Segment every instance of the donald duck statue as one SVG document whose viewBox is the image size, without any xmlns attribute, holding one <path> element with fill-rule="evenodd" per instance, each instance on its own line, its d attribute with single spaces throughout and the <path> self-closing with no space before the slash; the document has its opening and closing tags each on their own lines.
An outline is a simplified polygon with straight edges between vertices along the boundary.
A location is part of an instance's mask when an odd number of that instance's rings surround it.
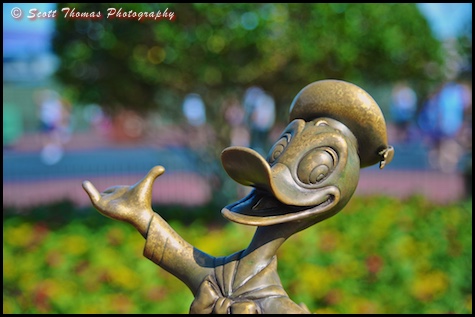
<svg viewBox="0 0 475 317">
<path fill-rule="evenodd" d="M 240 184 L 253 187 L 248 196 L 224 207 L 221 212 L 226 219 L 245 225 L 256 226 L 256 231 L 248 247 L 229 256 L 215 257 L 196 248 L 180 236 L 162 217 L 152 210 L 151 203 L 153 181 L 166 170 L 161 166 L 154 166 L 143 179 L 131 186 L 115 186 L 100 192 L 87 180 L 82 184 L 94 207 L 105 216 L 132 224 L 145 238 L 144 256 L 185 283 L 195 297 L 188 312 L 204 314 L 259 314 L 310 313 L 304 304 L 298 304 L 291 300 L 283 287 L 277 271 L 277 250 L 292 235 L 335 215 L 344 208 L 354 193 L 358 184 L 360 169 L 379 163 L 381 169 L 393 159 L 394 148 L 388 145 L 385 120 L 379 106 L 368 93 L 356 85 L 340 80 L 327 79 L 314 82 L 303 88 L 295 97 L 290 107 L 289 123 L 265 158 L 252 149 L 244 147 L 231 147 L 224 149 L 221 155 L 222 165 L 230 177 Z"/>
</svg>

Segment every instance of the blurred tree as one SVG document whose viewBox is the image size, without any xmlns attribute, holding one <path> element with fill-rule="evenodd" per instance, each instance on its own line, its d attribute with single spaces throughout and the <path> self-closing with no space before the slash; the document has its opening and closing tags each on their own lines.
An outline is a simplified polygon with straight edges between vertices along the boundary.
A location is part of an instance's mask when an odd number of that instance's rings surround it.
<svg viewBox="0 0 475 317">
<path fill-rule="evenodd" d="M 192 92 L 201 94 L 207 106 L 208 121 L 216 127 L 225 125 L 221 107 L 223 99 L 230 93 L 242 93 L 251 85 L 259 85 L 275 97 L 278 120 L 285 120 L 290 102 L 299 90 L 312 81 L 328 78 L 343 79 L 365 87 L 404 79 L 413 82 L 416 90 L 425 93 L 431 80 L 436 81 L 441 77 L 442 53 L 440 43 L 432 36 L 428 24 L 414 4 L 350 4 L 338 3 L 320 4 L 254 3 L 209 4 L 205 3 L 185 4 L 144 3 L 140 4 L 70 4 L 62 3 L 58 5 L 57 32 L 54 39 L 54 50 L 62 61 L 56 76 L 68 89 L 70 97 L 80 103 L 98 103 L 111 113 L 123 108 L 129 108 L 146 113 L 150 110 L 159 111 L 174 120 L 181 116 L 181 104 L 185 95 Z M 107 19 L 107 8 L 122 8 L 122 12 L 154 12 L 167 10 L 176 14 L 174 20 Z M 66 19 L 60 10 L 65 7 L 74 8 L 76 12 L 101 12 L 102 19 Z"/>
</svg>

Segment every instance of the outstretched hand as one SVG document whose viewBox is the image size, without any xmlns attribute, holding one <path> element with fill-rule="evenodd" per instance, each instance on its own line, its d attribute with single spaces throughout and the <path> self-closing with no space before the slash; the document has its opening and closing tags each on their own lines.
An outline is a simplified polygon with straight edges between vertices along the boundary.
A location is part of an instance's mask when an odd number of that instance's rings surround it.
<svg viewBox="0 0 475 317">
<path fill-rule="evenodd" d="M 149 221 L 153 213 L 151 206 L 152 196 L 152 185 L 156 178 L 164 173 L 165 169 L 161 166 L 154 166 L 145 177 L 134 185 L 130 186 L 113 186 L 100 193 L 90 181 L 86 180 L 81 184 L 88 195 L 94 207 L 102 214 L 113 219 L 129 222 L 137 226 L 143 227 L 147 221 Z"/>
</svg>

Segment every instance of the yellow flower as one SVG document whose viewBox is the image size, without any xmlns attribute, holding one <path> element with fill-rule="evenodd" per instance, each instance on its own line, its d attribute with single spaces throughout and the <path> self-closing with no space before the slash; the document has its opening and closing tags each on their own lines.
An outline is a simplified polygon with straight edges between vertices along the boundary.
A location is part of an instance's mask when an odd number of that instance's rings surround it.
<svg viewBox="0 0 475 317">
<path fill-rule="evenodd" d="M 89 248 L 88 242 L 86 237 L 79 235 L 71 235 L 65 237 L 62 243 L 62 247 L 64 252 L 68 254 L 77 255 L 81 255 L 85 253 Z"/>
<path fill-rule="evenodd" d="M 417 298 L 422 301 L 429 301 L 445 292 L 448 286 L 449 280 L 447 276 L 444 272 L 438 271 L 435 271 L 427 273 L 419 274 L 413 282 L 411 289 L 411 294 Z"/>
<path fill-rule="evenodd" d="M 15 226 L 9 227 L 5 229 L 4 234 L 5 243 L 12 246 L 19 247 L 25 247 L 32 243 L 34 239 L 32 224 L 25 222 Z"/>
<path fill-rule="evenodd" d="M 296 293 L 310 293 L 315 298 L 321 298 L 325 296 L 332 287 L 334 280 L 332 275 L 327 268 L 320 266 L 308 263 L 303 263 L 299 271 L 299 275 L 296 282 Z"/>
<path fill-rule="evenodd" d="M 131 290 L 136 289 L 139 285 L 140 276 L 135 272 L 126 266 L 122 265 L 114 267 L 114 270 L 110 272 L 111 282 L 125 289 Z"/>
<path fill-rule="evenodd" d="M 14 299 L 6 297 L 4 294 L 3 303 L 3 314 L 11 314 L 18 313 L 19 311 Z"/>
<path fill-rule="evenodd" d="M 316 314 L 337 314 L 339 313 L 335 310 L 329 307 L 324 307 L 326 308 L 321 308 L 317 309 L 312 313 Z"/>
<path fill-rule="evenodd" d="M 467 310 L 468 310 L 471 315 L 472 311 L 472 294 L 471 294 L 469 295 L 468 295 L 465 301 L 465 306 Z"/>
<path fill-rule="evenodd" d="M 3 274 L 4 282 L 9 280 L 13 280 L 18 274 L 18 265 L 17 265 L 14 257 L 9 254 L 7 255 L 4 248 L 3 257 Z"/>
<path fill-rule="evenodd" d="M 397 240 L 397 243 L 394 249 L 395 257 L 400 258 L 411 258 L 418 255 L 419 253 L 416 242 L 411 236 L 407 235 L 408 236 L 404 236 Z"/>
<path fill-rule="evenodd" d="M 223 255 L 223 250 L 228 244 L 227 240 L 223 238 L 222 230 L 210 230 L 207 234 L 201 237 L 195 244 L 197 248 L 201 250 L 210 254 L 218 256 Z"/>
</svg>

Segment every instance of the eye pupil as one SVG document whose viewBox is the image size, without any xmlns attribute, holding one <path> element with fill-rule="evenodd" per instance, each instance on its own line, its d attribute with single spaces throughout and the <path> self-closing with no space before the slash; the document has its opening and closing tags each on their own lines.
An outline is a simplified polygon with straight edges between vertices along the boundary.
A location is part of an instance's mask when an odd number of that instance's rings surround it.
<svg viewBox="0 0 475 317">
<path fill-rule="evenodd" d="M 310 174 L 309 180 L 311 184 L 315 184 L 323 180 L 328 174 L 329 170 L 328 166 L 322 165 L 320 165 L 315 168 L 314 168 Z"/>
<path fill-rule="evenodd" d="M 300 162 L 297 171 L 297 175 L 300 180 L 301 181 L 306 184 L 313 185 L 321 182 L 327 178 L 332 171 L 336 163 L 337 156 L 332 149 L 326 149 L 318 148 L 306 154 Z"/>
</svg>

